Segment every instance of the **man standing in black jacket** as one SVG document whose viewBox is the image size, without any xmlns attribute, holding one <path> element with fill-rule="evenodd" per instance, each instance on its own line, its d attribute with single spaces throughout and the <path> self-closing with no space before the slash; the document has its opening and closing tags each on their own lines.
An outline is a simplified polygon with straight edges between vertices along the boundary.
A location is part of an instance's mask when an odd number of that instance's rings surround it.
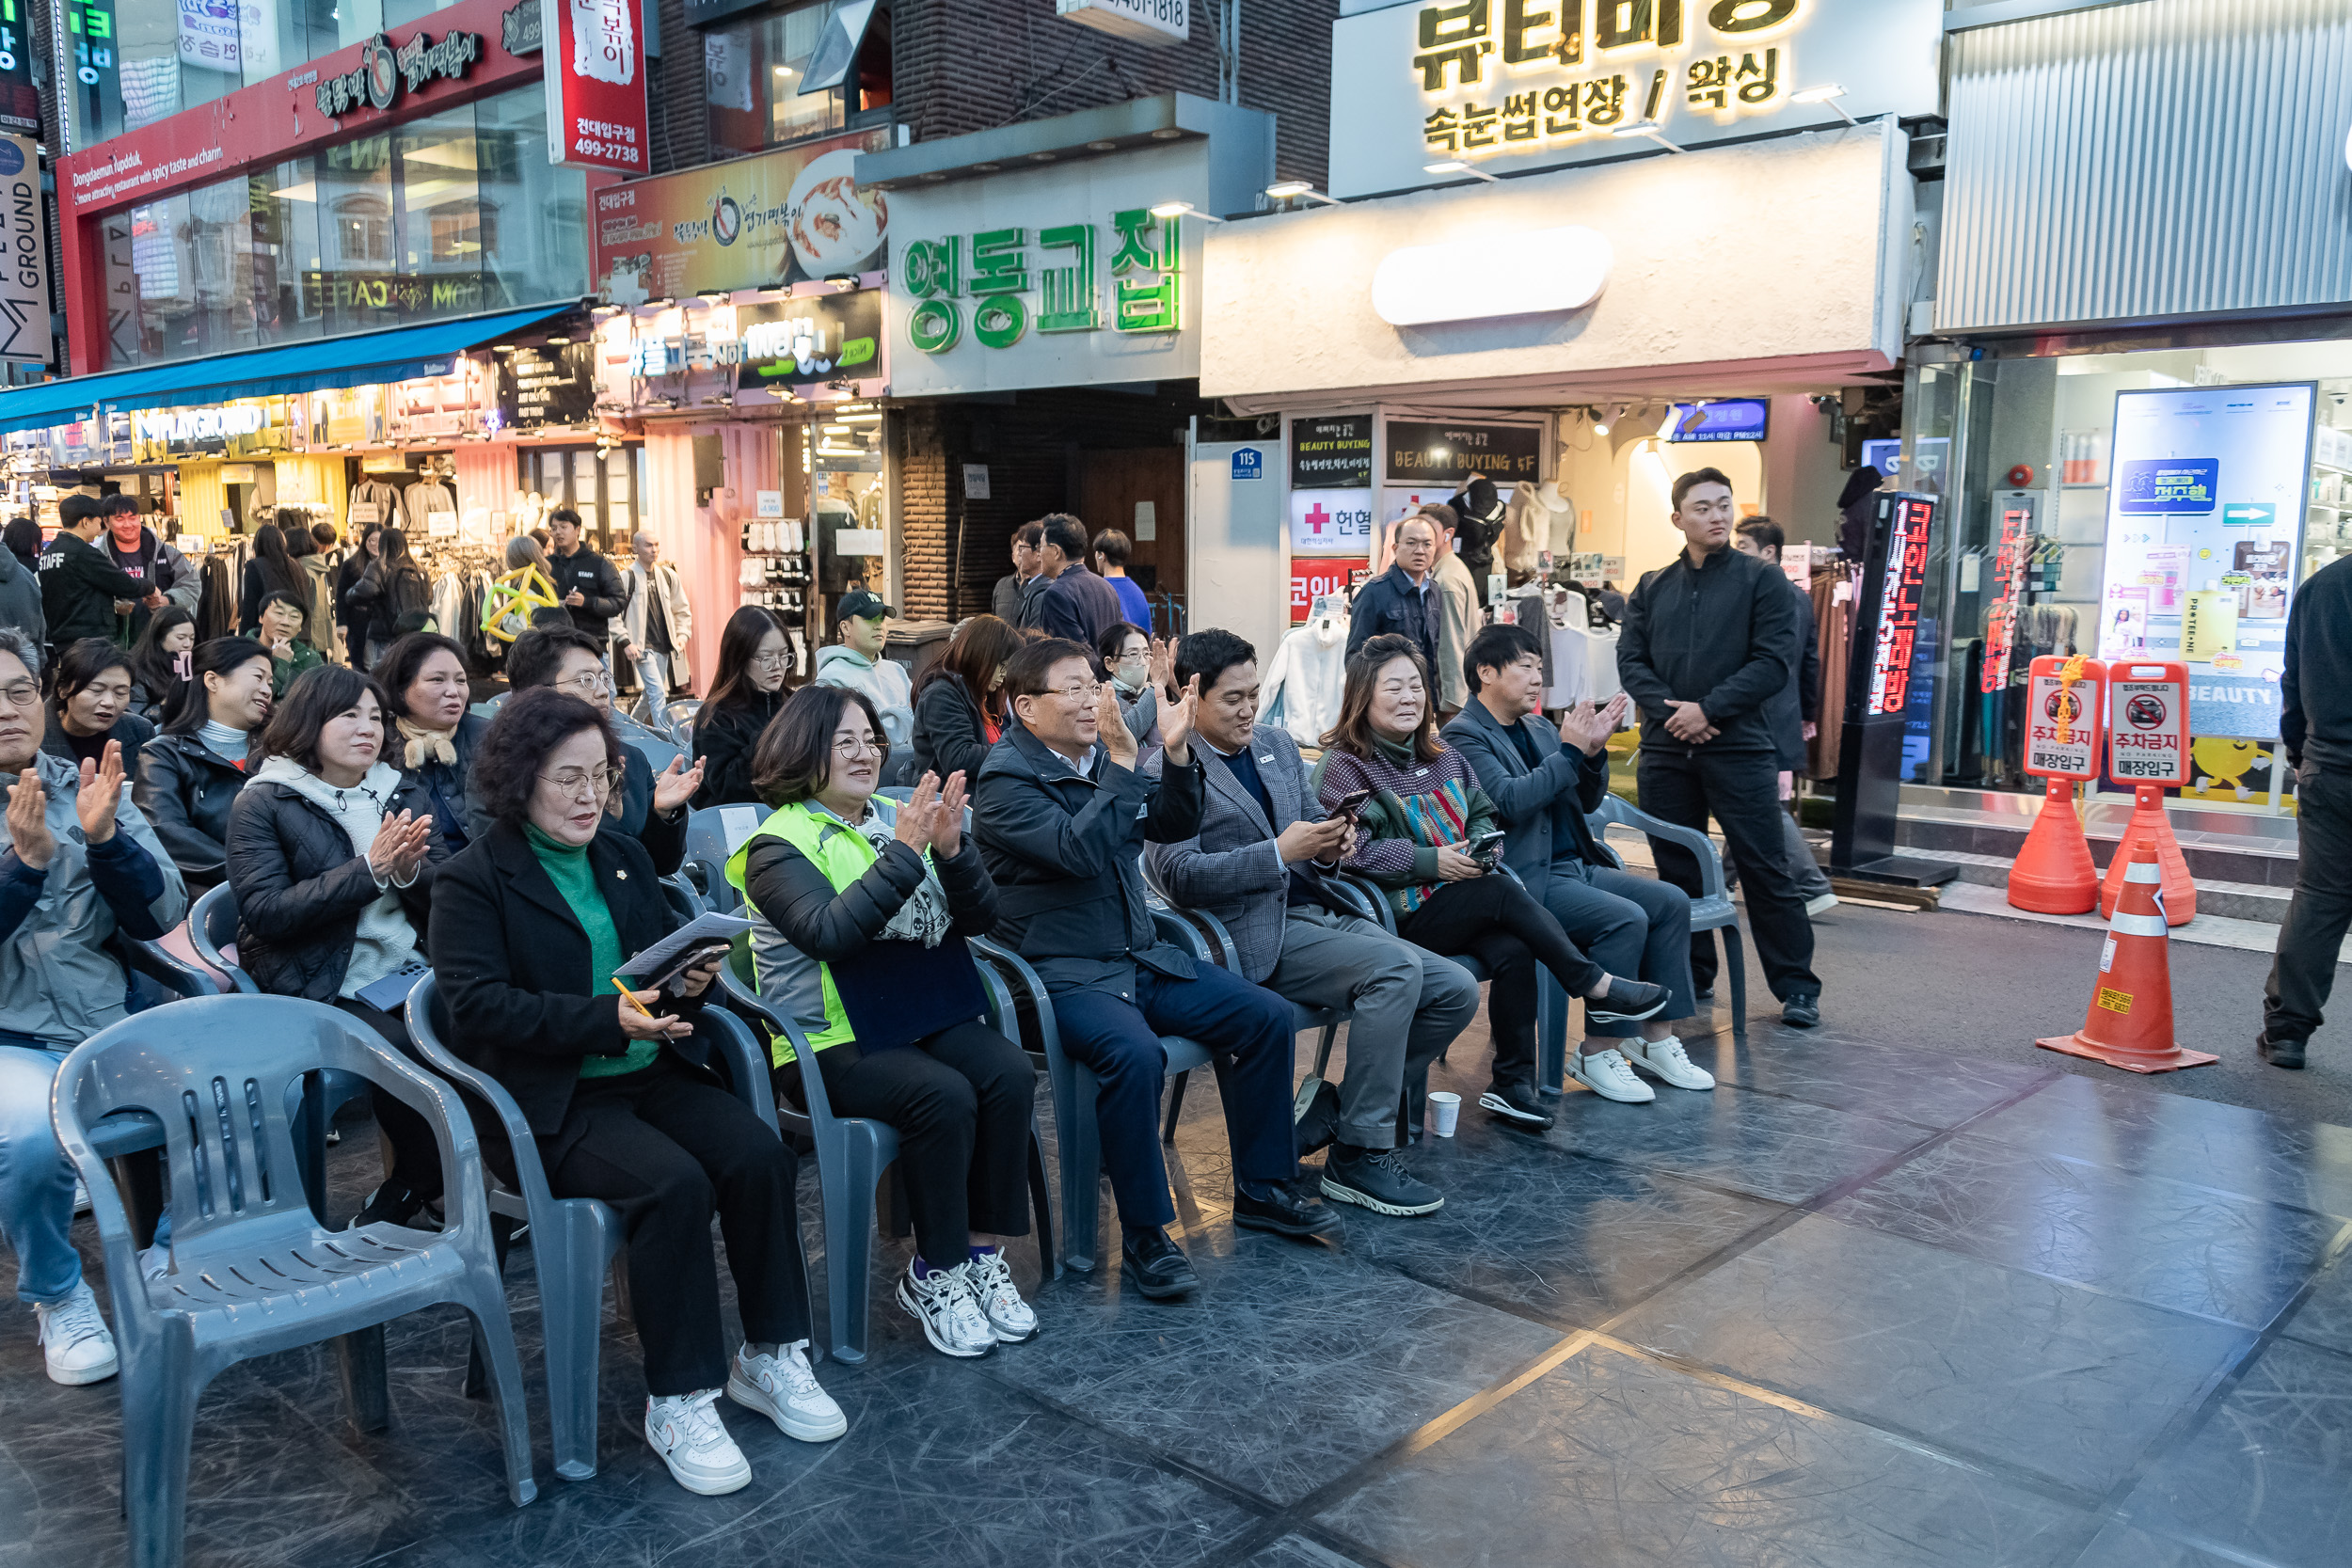
<svg viewBox="0 0 2352 1568">
<path fill-rule="evenodd" d="M 1745 888 L 1751 933 L 1770 987 L 1784 1005 L 1783 1022 L 1804 1028 L 1818 1025 L 1820 983 L 1810 968 L 1814 941 L 1804 900 L 1788 866 L 1777 799 L 1778 752 L 1772 707 L 1789 684 L 1803 647 L 1795 597 L 1780 570 L 1730 547 L 1734 508 L 1730 482 L 1720 470 L 1706 467 L 1682 475 L 1673 483 L 1674 521 L 1687 546 L 1672 563 L 1645 576 L 1629 596 L 1617 656 L 1621 685 L 1643 712 L 1643 736 L 1636 777 L 1644 811 L 1705 832 L 1710 813 L 1720 824 Z M 1651 840 L 1659 876 L 1697 897 L 1703 889 L 1696 857 L 1687 848 Z M 1692 937 L 1692 975 L 1702 996 L 1711 992 L 1718 953 L 1710 932 Z"/>
<path fill-rule="evenodd" d="M 552 542 L 549 559 L 553 586 L 562 604 L 569 610 L 574 627 L 607 645 L 610 619 L 622 611 L 625 596 L 618 572 L 609 559 L 581 543 L 582 522 L 579 513 L 569 508 L 560 508 L 548 515 Z"/>
<path fill-rule="evenodd" d="M 1391 533 L 1392 566 L 1359 589 L 1351 607 L 1347 654 L 1350 658 L 1374 636 L 1392 634 L 1407 637 L 1422 651 L 1432 690 L 1438 679 L 1439 636 L 1443 612 L 1441 594 L 1433 578 L 1438 556 L 1438 524 L 1431 516 L 1417 512 L 1394 523 Z"/>
<path fill-rule="evenodd" d="M 2304 1068 L 2308 1037 L 2321 1025 L 2346 926 L 2352 926 L 2352 557 L 2326 565 L 2304 583 L 2292 601 L 2281 679 L 2280 735 L 2297 784 L 2298 868 L 2293 898 L 2278 940 L 2274 965 L 2265 986 L 2264 1029 L 2257 1038 L 2257 1053 L 2275 1068 Z"/>
<path fill-rule="evenodd" d="M 58 650 L 82 638 L 114 639 L 117 628 L 116 601 L 136 603 L 152 611 L 167 602 L 160 589 L 121 570 L 93 543 L 103 528 L 101 503 L 95 499 L 78 494 L 65 497 L 59 504 L 60 529 L 38 560 L 46 626 L 52 647 Z"/>
</svg>

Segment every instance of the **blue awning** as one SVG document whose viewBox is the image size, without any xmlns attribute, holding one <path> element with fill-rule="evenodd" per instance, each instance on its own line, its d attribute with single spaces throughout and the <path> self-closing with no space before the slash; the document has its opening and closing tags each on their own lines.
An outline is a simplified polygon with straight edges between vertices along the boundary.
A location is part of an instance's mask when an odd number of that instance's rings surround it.
<svg viewBox="0 0 2352 1568">
<path fill-rule="evenodd" d="M 68 423 L 87 417 L 96 404 L 116 412 L 199 404 L 391 382 L 449 373 L 457 355 L 530 330 L 577 308 L 568 303 L 333 338 L 43 383 L 0 393 L 0 433 Z"/>
</svg>

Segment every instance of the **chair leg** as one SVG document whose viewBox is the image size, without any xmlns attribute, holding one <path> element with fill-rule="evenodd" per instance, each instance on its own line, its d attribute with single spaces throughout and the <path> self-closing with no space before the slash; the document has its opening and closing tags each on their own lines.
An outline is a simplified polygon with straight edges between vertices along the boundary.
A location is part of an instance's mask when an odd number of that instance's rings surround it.
<svg viewBox="0 0 2352 1568">
<path fill-rule="evenodd" d="M 1537 1025 L 1538 1040 L 1537 1087 L 1556 1093 L 1564 1091 L 1566 1039 L 1566 1018 L 1571 1004 L 1562 984 L 1546 970 L 1540 975 Z"/>
<path fill-rule="evenodd" d="M 1072 1072 L 1072 1091 L 1066 1107 L 1057 1097 L 1057 1111 L 1062 1193 L 1063 1256 L 1066 1267 L 1080 1272 L 1093 1271 L 1098 1241 L 1101 1199 L 1099 1134 L 1095 1101 L 1100 1087 L 1093 1074 L 1080 1066 Z"/>
<path fill-rule="evenodd" d="M 328 1118 L 320 1073 L 306 1075 L 294 1125 L 290 1129 L 299 1166 L 299 1174 L 313 1215 L 321 1228 L 330 1228 L 326 1211 L 326 1184 L 325 1170 L 326 1140 Z"/>
<path fill-rule="evenodd" d="M 565 1208 L 552 1227 L 534 1227 L 534 1257 L 542 1306 L 552 1448 L 557 1474 L 564 1480 L 584 1481 L 596 1474 L 601 1322 L 607 1254 L 605 1228 L 595 1214 Z"/>
<path fill-rule="evenodd" d="M 1314 1076 L 1321 1078 L 1326 1076 L 1330 1056 L 1334 1049 L 1338 1028 L 1336 1023 L 1325 1024 L 1321 1031 L 1314 1066 Z"/>
<path fill-rule="evenodd" d="M 1744 1040 L 1746 1037 L 1744 961 L 1741 939 L 1735 922 L 1721 928 L 1724 949 L 1724 967 L 1727 972 L 1734 1013 L 1733 1029 L 1735 1040 Z"/>
<path fill-rule="evenodd" d="M 1048 1281 L 1059 1277 L 1061 1267 L 1057 1249 L 1050 1202 L 1050 1186 L 1045 1170 L 1041 1140 L 1033 1111 L 1028 1154 L 1030 1194 L 1036 1220 L 1037 1233 L 1042 1275 Z"/>
<path fill-rule="evenodd" d="M 112 1159 L 109 1164 L 122 1196 L 135 1246 L 141 1249 L 152 1244 L 156 1228 L 165 1207 L 161 1150 L 144 1150 Z"/>
<path fill-rule="evenodd" d="M 1163 1144 L 1173 1147 L 1189 1074 L 1187 1070 L 1176 1075 L 1170 1091 L 1163 1133 Z"/>
<path fill-rule="evenodd" d="M 494 1275 L 473 1279 L 470 1296 L 464 1304 L 474 1324 L 473 1342 L 478 1354 L 486 1351 L 490 1388 L 501 1427 L 510 1499 L 516 1508 L 529 1504 L 536 1496 L 528 1413 L 520 1368 L 501 1280 Z"/>
<path fill-rule="evenodd" d="M 388 1374 L 384 1327 L 380 1324 L 338 1337 L 334 1342 L 346 1412 L 356 1432 L 362 1433 L 382 1432 L 389 1428 Z"/>
<path fill-rule="evenodd" d="M 183 1560 L 188 1476 L 194 1420 L 204 1381 L 184 1354 L 167 1348 L 139 1364 L 127 1362 L 122 1370 L 123 1497 L 132 1568 L 179 1568 Z"/>
<path fill-rule="evenodd" d="M 867 1357 L 868 1316 L 877 1186 L 881 1172 L 874 1168 L 872 1147 L 862 1137 L 845 1137 L 838 1181 L 819 1164 L 825 1225 L 831 1352 L 835 1359 L 850 1364 L 860 1364 Z"/>
</svg>

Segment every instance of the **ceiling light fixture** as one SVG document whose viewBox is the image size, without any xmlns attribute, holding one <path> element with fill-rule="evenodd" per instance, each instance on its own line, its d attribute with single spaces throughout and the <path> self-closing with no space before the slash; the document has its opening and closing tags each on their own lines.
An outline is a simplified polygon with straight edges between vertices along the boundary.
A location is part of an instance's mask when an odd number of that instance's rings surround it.
<svg viewBox="0 0 2352 1568">
<path fill-rule="evenodd" d="M 1188 202 L 1171 200 L 1154 204 L 1149 210 L 1156 218 L 1172 219 L 1186 216 L 1197 217 L 1211 223 L 1225 223 L 1226 219 L 1218 215 L 1206 213 Z"/>
<path fill-rule="evenodd" d="M 1284 181 L 1265 187 L 1264 195 L 1275 199 L 1305 199 L 1323 204 L 1339 206 L 1344 203 L 1315 189 L 1311 182 L 1300 181 Z"/>
<path fill-rule="evenodd" d="M 1620 127 L 1612 133 L 1616 138 L 1646 137 L 1671 152 L 1680 154 L 1684 152 L 1684 149 L 1664 135 L 1657 120 L 1645 120 Z"/>
<path fill-rule="evenodd" d="M 1424 172 L 1441 175 L 1463 174 L 1487 183 L 1501 183 L 1499 178 L 1462 160 L 1453 159 L 1424 165 Z"/>
<path fill-rule="evenodd" d="M 1847 94 L 1841 84 L 1829 83 L 1804 89 L 1791 94 L 1791 102 L 1798 103 L 1826 103 L 1850 125 L 1859 124 L 1854 117 L 1837 102 Z"/>
</svg>

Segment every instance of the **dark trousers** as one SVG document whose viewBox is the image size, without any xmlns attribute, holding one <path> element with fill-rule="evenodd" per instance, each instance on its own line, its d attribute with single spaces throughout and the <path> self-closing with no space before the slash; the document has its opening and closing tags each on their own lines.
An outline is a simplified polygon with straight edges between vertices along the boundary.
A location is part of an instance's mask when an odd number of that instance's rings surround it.
<svg viewBox="0 0 2352 1568">
<path fill-rule="evenodd" d="M 1614 867 L 1587 865 L 1580 862 L 1554 861 L 1542 900 L 1570 939 L 1608 973 L 1665 986 L 1671 997 L 1662 1020 L 1679 1020 L 1696 1012 L 1691 967 L 1690 897 L 1672 883 L 1639 877 Z M 1638 1022 L 1595 1023 L 1587 1022 L 1585 1032 L 1590 1037 L 1627 1038 L 1640 1034 Z"/>
<path fill-rule="evenodd" d="M 1777 789 L 1777 758 L 1769 751 L 1718 752 L 1704 745 L 1684 755 L 1642 749 L 1636 772 L 1642 810 L 1661 819 L 1705 832 L 1710 814 L 1721 826 L 1744 890 L 1750 934 L 1772 992 L 1784 1001 L 1795 994 L 1818 995 L 1822 987 L 1811 969 L 1814 938 L 1804 897 L 1789 868 Z M 1650 842 L 1659 876 L 1695 898 L 1704 891 L 1698 858 L 1687 848 L 1653 838 Z M 1712 990 L 1719 964 L 1717 942 L 1710 931 L 1694 934 L 1691 942 L 1692 976 L 1698 989 Z"/>
<path fill-rule="evenodd" d="M 437 1200 L 443 1190 L 443 1174 L 437 1141 L 427 1118 L 389 1093 L 371 1085 L 370 1101 L 385 1148 L 386 1183 L 404 1185 L 420 1197 Z M 374 1030 L 400 1054 L 431 1073 L 413 1047 L 404 1020 L 355 999 L 340 999 L 334 1006 Z"/>
<path fill-rule="evenodd" d="M 1537 965 L 1549 970 L 1572 997 L 1583 996 L 1606 973 L 1574 945 L 1552 914 L 1509 877 L 1496 873 L 1469 880 L 1445 883 L 1398 924 L 1399 936 L 1440 957 L 1473 956 L 1486 968 L 1490 982 L 1488 1007 L 1495 1085 L 1534 1086 L 1536 1056 Z"/>
<path fill-rule="evenodd" d="M 628 1277 L 648 1389 L 656 1397 L 689 1394 L 724 1385 L 731 1358 L 723 1342 L 717 1273 L 708 1232 L 714 1212 L 720 1220 L 747 1342 L 787 1343 L 809 1338 L 807 1287 L 795 1200 L 798 1156 L 735 1095 L 665 1055 L 642 1072 L 580 1080 L 558 1133 L 537 1139 L 553 1196 L 599 1198 L 619 1210 L 628 1243 Z M 485 1141 L 485 1153 L 503 1179 L 512 1175 L 506 1145 Z"/>
<path fill-rule="evenodd" d="M 2265 1032 L 2272 1040 L 2303 1040 L 2320 1026 L 2334 977 L 2339 951 L 2352 918 L 2352 772 L 2326 771 L 2306 766 L 2297 778 L 2298 869 L 2291 905 L 2281 927 L 2265 994 Z"/>
<path fill-rule="evenodd" d="M 972 1231 L 1010 1237 L 1028 1233 L 1027 1159 L 1036 1073 L 1024 1051 L 994 1028 L 967 1022 L 906 1046 L 865 1053 L 851 1040 L 819 1050 L 816 1054 L 835 1116 L 870 1118 L 895 1128 L 899 1137 L 898 1168 L 914 1227 L 917 1251 L 926 1262 L 947 1269 L 964 1261 Z M 775 1069 L 778 1088 L 804 1106 L 798 1062 Z"/>
<path fill-rule="evenodd" d="M 1138 967 L 1133 998 L 1106 990 L 1071 990 L 1052 997 L 1057 1024 L 1064 1052 L 1097 1074 L 1099 1085 L 1096 1106 L 1101 1149 L 1122 1224 L 1136 1227 L 1164 1227 L 1175 1218 L 1161 1151 L 1159 1116 L 1166 1073 L 1160 1034 L 1186 1037 L 1213 1052 L 1237 1184 L 1289 1181 L 1297 1176 L 1292 1120 L 1294 1016 L 1290 1003 L 1217 967 L 1202 964 L 1193 980 L 1171 979 Z"/>
</svg>

